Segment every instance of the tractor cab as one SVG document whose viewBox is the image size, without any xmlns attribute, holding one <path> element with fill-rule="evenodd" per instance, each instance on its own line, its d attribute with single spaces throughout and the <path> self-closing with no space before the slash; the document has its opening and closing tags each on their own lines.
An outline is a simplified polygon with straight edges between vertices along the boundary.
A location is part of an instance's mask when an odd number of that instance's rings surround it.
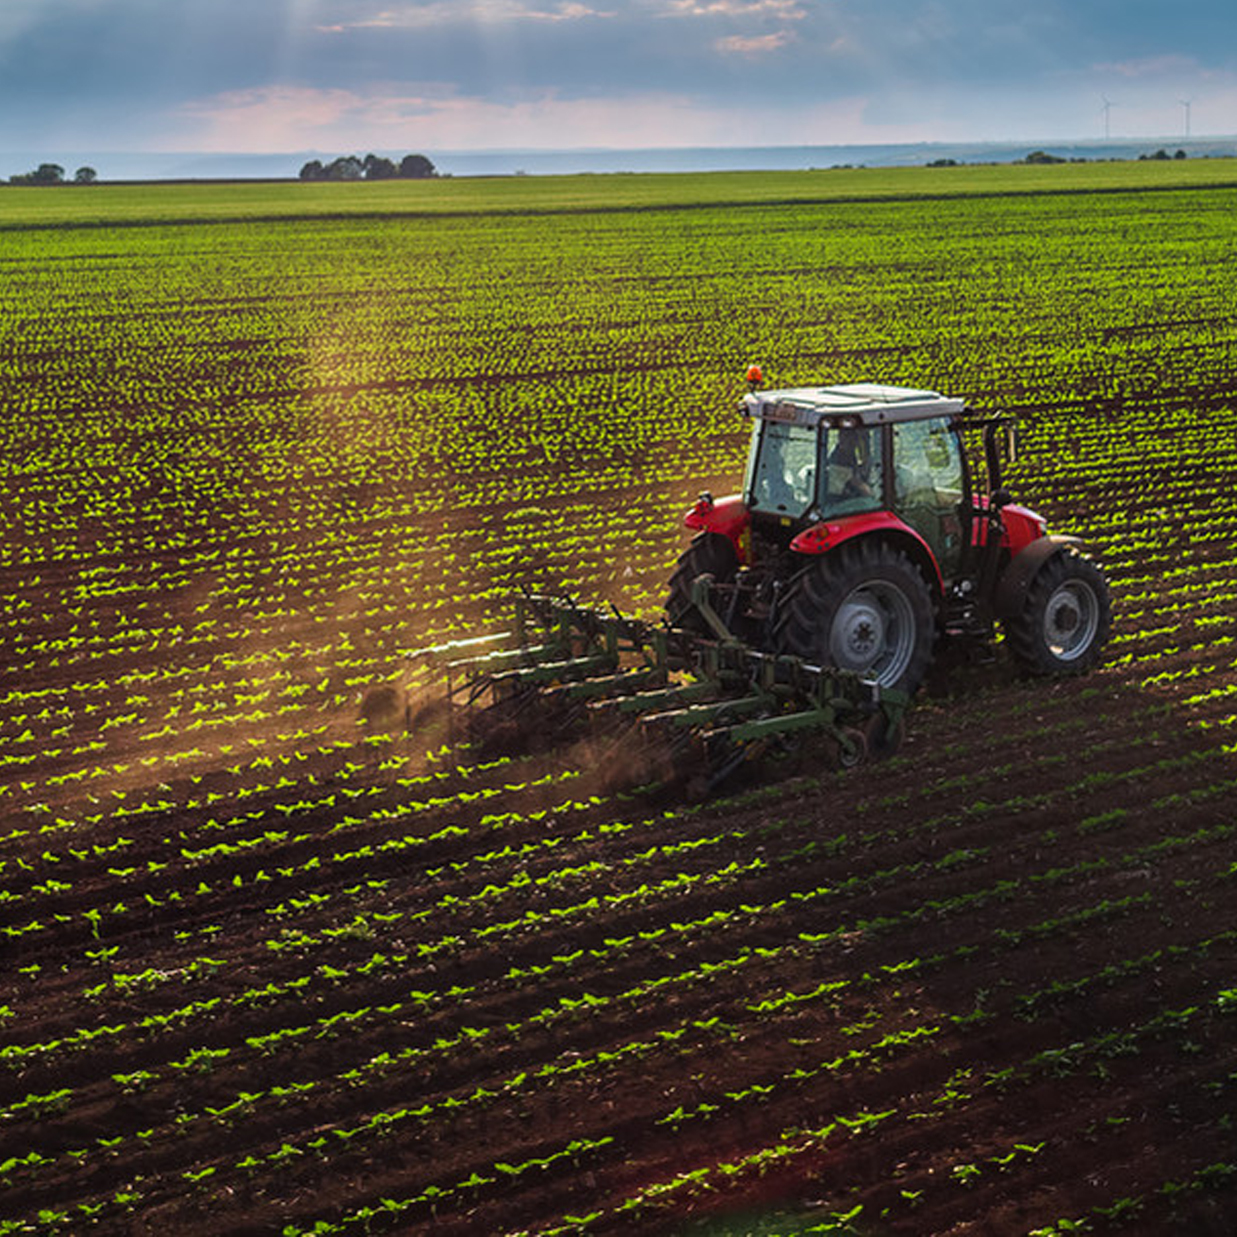
<svg viewBox="0 0 1237 1237">
<path fill-rule="evenodd" d="M 866 514 L 889 513 L 923 540 L 946 581 L 959 573 L 973 509 L 958 420 L 964 412 L 964 402 L 924 391 L 869 384 L 751 393 L 740 408 L 753 422 L 743 500 L 756 528 L 764 530 L 766 538 L 789 545 L 805 529 Z"/>
</svg>

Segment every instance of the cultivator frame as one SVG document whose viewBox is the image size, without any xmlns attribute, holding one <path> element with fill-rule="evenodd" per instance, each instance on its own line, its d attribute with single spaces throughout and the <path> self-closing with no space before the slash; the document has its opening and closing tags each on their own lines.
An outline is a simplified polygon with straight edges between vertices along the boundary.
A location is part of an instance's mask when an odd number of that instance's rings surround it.
<svg viewBox="0 0 1237 1237">
<path fill-rule="evenodd" d="M 645 622 L 617 611 L 585 607 L 568 597 L 526 592 L 516 597 L 513 630 L 434 649 L 444 668 L 453 742 L 466 742 L 489 754 L 606 735 L 616 742 L 604 761 L 644 767 L 649 783 L 681 783 L 706 794 L 748 764 L 765 757 L 793 757 L 798 765 L 851 767 L 870 755 L 889 755 L 901 740 L 908 696 L 853 674 L 815 665 L 797 657 L 761 652 L 734 638 L 711 603 L 711 578 L 705 574 L 692 583 L 693 604 L 708 632 Z M 470 653 L 480 644 L 502 641 L 509 646 L 486 653 Z"/>
</svg>

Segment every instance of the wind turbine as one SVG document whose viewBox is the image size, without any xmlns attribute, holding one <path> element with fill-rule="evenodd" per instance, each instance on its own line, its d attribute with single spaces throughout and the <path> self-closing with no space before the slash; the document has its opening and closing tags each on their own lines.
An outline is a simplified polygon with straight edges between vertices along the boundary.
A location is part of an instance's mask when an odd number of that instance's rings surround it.
<svg viewBox="0 0 1237 1237">
<path fill-rule="evenodd" d="M 1105 96 L 1101 96 L 1103 103 L 1102 109 L 1104 116 L 1104 136 L 1107 141 L 1110 137 L 1110 111 L 1113 105 Z"/>
<path fill-rule="evenodd" d="M 1191 114 L 1190 112 L 1192 100 L 1183 99 L 1179 101 L 1184 109 L 1184 135 L 1187 140 L 1191 134 Z"/>
</svg>

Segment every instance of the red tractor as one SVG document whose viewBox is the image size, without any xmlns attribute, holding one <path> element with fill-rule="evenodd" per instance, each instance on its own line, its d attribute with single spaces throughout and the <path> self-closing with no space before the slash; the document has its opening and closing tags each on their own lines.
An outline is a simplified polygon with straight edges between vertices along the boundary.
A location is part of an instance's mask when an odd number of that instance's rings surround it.
<svg viewBox="0 0 1237 1237">
<path fill-rule="evenodd" d="M 653 777 L 709 791 L 739 771 L 772 762 L 847 767 L 897 751 L 908 703 L 925 676 L 940 636 L 980 638 L 988 649 L 999 621 L 1015 660 L 1037 674 L 1079 674 L 1098 663 L 1112 623 L 1106 579 L 1071 537 L 1049 535 L 1039 514 L 1013 503 L 1001 484 L 1001 455 L 1013 455 L 1014 423 L 1003 415 L 984 416 L 934 392 L 868 384 L 761 391 L 756 369 L 741 410 L 753 423 L 743 494 L 717 499 L 703 493 L 685 520 L 698 533 L 672 575 L 664 622 L 655 624 L 560 597 L 526 593 L 516 600 L 515 628 L 425 652 L 447 659 L 447 698 L 468 742 L 484 750 L 514 750 L 527 743 L 618 733 L 622 754 L 602 765 L 648 767 Z M 510 645 L 477 655 L 476 646 L 494 641 Z"/>
<path fill-rule="evenodd" d="M 992 638 L 999 621 L 1014 659 L 1036 675 L 1069 675 L 1086 671 L 1098 663 L 1111 626 L 1111 601 L 1105 577 L 1070 536 L 1048 535 L 1044 518 L 1013 501 L 1001 484 L 1001 454 L 1013 455 L 1013 419 L 971 412 L 963 401 L 927 391 L 869 384 L 760 391 L 760 370 L 753 366 L 740 411 L 753 422 L 743 493 L 721 498 L 703 492 L 684 522 L 698 533 L 672 575 L 666 608 L 669 624 L 844 671 L 908 694 L 915 692 L 929 667 L 939 635 Z"/>
</svg>

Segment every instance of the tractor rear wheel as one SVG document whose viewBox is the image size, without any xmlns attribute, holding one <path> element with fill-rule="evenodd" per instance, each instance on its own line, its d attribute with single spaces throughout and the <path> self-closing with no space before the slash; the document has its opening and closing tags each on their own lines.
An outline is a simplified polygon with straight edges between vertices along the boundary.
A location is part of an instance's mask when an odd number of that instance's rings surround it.
<svg viewBox="0 0 1237 1237">
<path fill-rule="evenodd" d="M 909 694 L 918 689 L 930 662 L 936 633 L 931 595 L 923 576 L 906 555 L 885 542 L 864 539 L 816 559 L 792 580 L 781 602 L 775 628 L 776 649 L 821 665 L 851 671 Z"/>
<path fill-rule="evenodd" d="M 1038 675 L 1063 675 L 1083 673 L 1098 664 L 1111 628 L 1111 601 L 1107 583 L 1100 569 L 1088 559 L 1068 549 L 1053 556 L 1036 572 L 1025 592 L 1021 609 L 1003 623 L 1012 654 L 1023 668 Z"/>
<path fill-rule="evenodd" d="M 738 558 L 733 544 L 728 537 L 717 533 L 701 532 L 681 555 L 669 582 L 669 594 L 664 608 L 671 625 L 703 633 L 710 629 L 692 602 L 691 591 L 693 581 L 702 574 L 710 574 L 717 583 L 727 583 L 734 579 L 738 569 Z"/>
</svg>

